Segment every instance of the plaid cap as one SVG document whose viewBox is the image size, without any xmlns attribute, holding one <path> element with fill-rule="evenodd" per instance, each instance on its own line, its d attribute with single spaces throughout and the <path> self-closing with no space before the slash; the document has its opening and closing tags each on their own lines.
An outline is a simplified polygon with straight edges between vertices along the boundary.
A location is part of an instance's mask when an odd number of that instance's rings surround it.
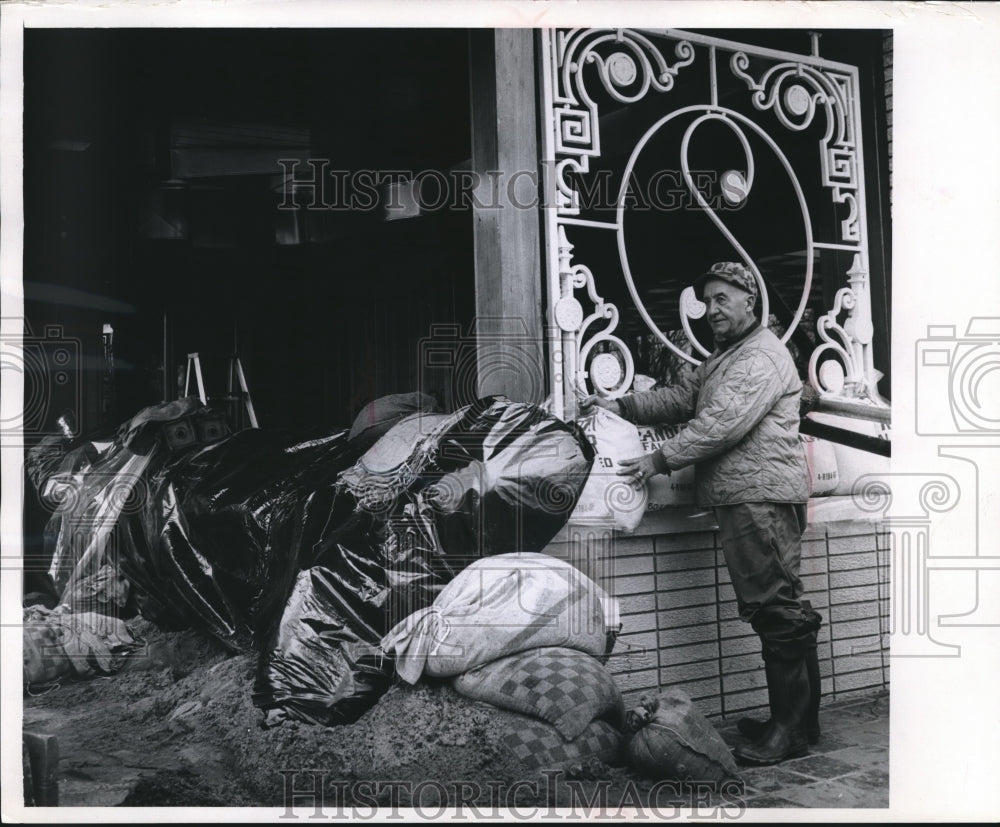
<svg viewBox="0 0 1000 827">
<path fill-rule="evenodd" d="M 695 280 L 694 285 L 696 292 L 700 298 L 705 283 L 711 279 L 718 279 L 734 285 L 746 291 L 756 297 L 758 292 L 757 283 L 753 274 L 741 264 L 736 262 L 719 262 L 711 266 L 710 270 L 698 276 Z"/>
</svg>

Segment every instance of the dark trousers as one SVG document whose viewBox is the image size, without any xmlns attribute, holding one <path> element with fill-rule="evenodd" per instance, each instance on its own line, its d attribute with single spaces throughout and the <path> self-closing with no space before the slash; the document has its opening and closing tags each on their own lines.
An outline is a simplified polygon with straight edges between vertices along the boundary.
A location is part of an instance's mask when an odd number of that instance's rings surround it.
<svg viewBox="0 0 1000 827">
<path fill-rule="evenodd" d="M 799 574 L 801 559 L 801 538 L 806 526 L 806 508 L 805 504 L 756 502 L 721 506 L 714 508 L 719 525 L 721 543 L 737 600 L 740 617 L 750 623 L 761 639 L 765 659 L 798 659 L 816 645 L 816 634 L 823 619 L 802 596 L 804 590 Z"/>
</svg>

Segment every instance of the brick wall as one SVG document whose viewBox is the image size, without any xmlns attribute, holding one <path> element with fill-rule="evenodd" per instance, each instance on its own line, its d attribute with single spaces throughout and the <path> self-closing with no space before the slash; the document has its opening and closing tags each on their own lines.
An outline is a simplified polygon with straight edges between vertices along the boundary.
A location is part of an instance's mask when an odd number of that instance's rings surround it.
<svg viewBox="0 0 1000 827">
<path fill-rule="evenodd" d="M 715 527 L 706 515 L 694 518 L 684 515 L 673 521 L 692 529 L 628 537 L 601 529 L 571 526 L 545 551 L 574 563 L 620 600 L 623 630 L 609 663 L 629 705 L 656 687 L 678 686 L 691 696 L 705 715 L 718 718 L 766 706 L 766 691 L 758 640 L 749 625 L 738 619 L 735 601 Z M 860 519 L 811 525 L 804 537 L 802 575 L 808 598 L 825 619 L 819 635 L 819 651 L 824 697 L 827 701 L 872 693 L 888 687 L 888 540 L 883 526 Z"/>
</svg>

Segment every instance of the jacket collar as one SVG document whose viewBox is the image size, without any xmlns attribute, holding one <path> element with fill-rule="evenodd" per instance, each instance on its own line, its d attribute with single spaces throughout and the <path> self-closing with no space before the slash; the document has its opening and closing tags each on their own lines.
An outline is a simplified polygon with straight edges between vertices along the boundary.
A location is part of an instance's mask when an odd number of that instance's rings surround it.
<svg viewBox="0 0 1000 827">
<path fill-rule="evenodd" d="M 716 354 L 720 354 L 731 349 L 748 338 L 762 326 L 759 321 L 755 320 L 745 331 L 736 338 L 726 343 L 725 346 L 716 348 Z"/>
</svg>

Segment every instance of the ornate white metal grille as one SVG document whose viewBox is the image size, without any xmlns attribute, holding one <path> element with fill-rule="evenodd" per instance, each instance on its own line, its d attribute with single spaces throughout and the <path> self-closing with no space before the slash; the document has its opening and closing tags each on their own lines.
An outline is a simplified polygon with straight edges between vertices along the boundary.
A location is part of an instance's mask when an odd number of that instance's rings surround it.
<svg viewBox="0 0 1000 827">
<path fill-rule="evenodd" d="M 738 207 L 755 186 L 763 187 L 751 141 L 773 153 L 769 169 L 782 169 L 800 210 L 805 239 L 800 298 L 781 337 L 787 342 L 802 321 L 814 279 L 814 258 L 822 249 L 846 254 L 851 265 L 840 275 L 847 283 L 836 292 L 832 307 L 817 318 L 807 370 L 810 383 L 823 395 L 881 407 L 872 355 L 873 330 L 869 284 L 868 250 L 857 68 L 818 57 L 761 48 L 677 30 L 652 31 L 576 29 L 543 32 L 544 167 L 551 176 L 545 208 L 550 326 L 550 363 L 556 415 L 573 417 L 578 396 L 593 390 L 613 398 L 629 390 L 636 370 L 632 352 L 620 335 L 618 307 L 598 293 L 597 276 L 586 263 L 574 262 L 574 242 L 587 233 L 616 233 L 620 270 L 637 313 L 651 332 L 678 357 L 695 364 L 711 352 L 690 324 L 706 312 L 691 287 L 683 288 L 677 301 L 679 325 L 691 347 L 681 348 L 652 317 L 634 280 L 625 229 L 633 170 L 645 147 L 669 124 L 683 131 L 677 163 L 690 197 L 759 282 L 764 325 L 768 323 L 772 296 L 756 262 L 708 202 L 693 173 L 688 153 L 706 125 L 728 130 L 745 155 L 744 168 L 723 171 L 720 190 L 728 206 Z M 663 98 L 625 162 L 612 220 L 588 218 L 581 206 L 580 185 L 602 154 L 600 101 L 619 110 L 655 95 Z M 815 131 L 825 123 L 818 142 L 819 162 L 812 170 L 837 213 L 834 232 L 814 222 L 797 164 L 783 148 L 781 132 Z M 702 102 L 670 101 L 680 74 L 698 71 L 707 76 Z M 750 102 L 741 113 L 720 100 L 720 73 L 727 73 L 727 89 L 744 88 Z"/>
</svg>

